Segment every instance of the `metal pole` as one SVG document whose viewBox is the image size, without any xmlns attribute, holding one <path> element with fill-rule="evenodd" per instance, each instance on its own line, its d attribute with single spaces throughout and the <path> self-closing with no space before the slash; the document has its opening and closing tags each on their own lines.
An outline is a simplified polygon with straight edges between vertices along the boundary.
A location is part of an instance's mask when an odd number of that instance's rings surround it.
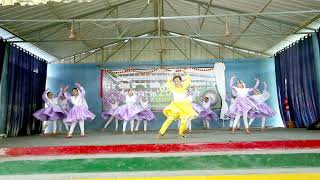
<svg viewBox="0 0 320 180">
<path fill-rule="evenodd" d="M 107 38 L 109 37 L 103 38 L 97 38 L 83 39 L 79 39 L 73 40 L 67 39 L 47 40 L 43 40 L 36 41 L 38 40 L 32 41 L 14 41 L 16 40 L 9 41 L 7 42 L 19 43 L 38 42 L 64 42 L 73 41 L 71 42 L 80 41 L 87 41 L 106 40 L 124 40 L 143 39 L 159 39 L 160 37 L 160 36 L 140 36 L 142 37 L 136 36 L 138 37 L 113 37 Z M 308 34 L 313 33 L 311 32 L 299 32 L 295 33 L 271 33 L 251 34 L 232 34 L 229 36 L 271 36 L 284 35 L 303 34 L 307 35 Z M 223 37 L 226 35 L 222 34 L 218 35 L 214 35 L 210 34 L 211 35 L 207 35 L 201 34 L 203 35 L 182 35 L 178 36 L 172 35 L 161 35 L 161 37 L 162 38 L 182 38 L 189 37 L 193 38 L 202 37 Z"/>
<path fill-rule="evenodd" d="M 280 15 L 299 14 L 320 13 L 320 10 L 311 10 L 307 11 L 295 11 L 273 12 L 251 13 L 244 13 L 240 14 L 236 13 L 225 14 L 215 15 L 207 15 L 185 16 L 161 16 L 160 19 L 163 20 L 179 20 L 196 19 L 211 18 L 224 17 L 228 16 L 229 17 L 233 16 L 237 17 L 242 16 L 266 16 L 273 15 L 282 16 Z M 148 21 L 154 21 L 159 19 L 159 17 L 138 17 L 136 18 L 116 18 L 94 19 L 35 19 L 31 20 L 13 19 L 0 19 L 0 22 L 58 22 L 62 23 L 64 22 L 68 23 L 77 22 L 98 22 L 119 21 L 143 21 L 141 20 Z"/>
</svg>

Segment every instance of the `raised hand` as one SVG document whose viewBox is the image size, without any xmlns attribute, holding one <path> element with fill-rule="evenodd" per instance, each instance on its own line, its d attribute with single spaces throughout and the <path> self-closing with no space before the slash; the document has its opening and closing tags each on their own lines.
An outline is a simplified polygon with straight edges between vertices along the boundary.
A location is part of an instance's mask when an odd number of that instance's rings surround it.
<svg viewBox="0 0 320 180">
<path fill-rule="evenodd" d="M 76 87 L 77 86 L 80 86 L 80 83 L 75 82 Z"/>
<path fill-rule="evenodd" d="M 63 91 L 66 92 L 67 92 L 67 91 L 69 87 L 69 85 L 67 85 L 64 89 Z"/>
</svg>

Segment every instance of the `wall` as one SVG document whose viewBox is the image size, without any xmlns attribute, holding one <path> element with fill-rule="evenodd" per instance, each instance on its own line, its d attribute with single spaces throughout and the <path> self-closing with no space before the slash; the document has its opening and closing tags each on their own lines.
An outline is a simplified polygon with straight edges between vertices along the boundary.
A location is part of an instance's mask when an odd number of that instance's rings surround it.
<svg viewBox="0 0 320 180">
<path fill-rule="evenodd" d="M 90 109 L 97 117 L 92 123 L 86 123 L 87 130 L 102 129 L 104 122 L 100 117 L 100 112 L 102 107 L 99 94 L 100 86 L 100 76 L 99 67 L 95 64 L 50 64 L 48 67 L 48 76 L 47 85 L 53 92 L 58 92 L 59 86 L 68 84 L 72 87 L 74 82 L 78 82 L 84 86 L 87 92 L 86 98 L 89 105 Z M 228 83 L 231 76 L 235 75 L 245 82 L 249 88 L 255 84 L 254 78 L 258 77 L 261 81 L 267 81 L 271 96 L 268 102 L 274 109 L 278 111 L 278 105 L 276 91 L 276 85 L 274 69 L 274 59 L 243 59 L 241 60 L 223 60 L 226 65 L 226 78 Z M 211 66 L 212 68 L 214 62 L 221 62 L 221 60 L 205 60 L 200 63 L 197 61 L 184 61 L 184 65 L 179 65 L 172 61 L 167 63 L 168 66 L 189 66 L 206 67 Z M 124 65 L 120 63 L 110 63 L 105 66 L 112 69 L 132 67 L 148 67 L 157 66 L 157 64 L 151 62 L 146 64 L 146 63 L 137 62 L 137 63 L 128 64 Z M 158 130 L 164 119 L 162 113 L 156 114 L 157 118 L 148 125 L 149 130 L 150 129 Z M 268 120 L 266 124 L 267 126 L 282 127 L 283 125 L 279 112 L 276 116 Z M 201 127 L 200 121 L 196 119 L 193 123 L 193 129 Z M 222 127 L 222 121 L 214 123 L 213 127 Z M 253 125 L 258 125 L 261 121 L 256 121 Z M 225 121 L 226 125 L 228 125 L 228 121 Z M 262 91 L 262 86 L 259 87 Z M 175 125 L 170 128 L 175 128 Z M 114 128 L 112 126 L 108 128 Z"/>
</svg>

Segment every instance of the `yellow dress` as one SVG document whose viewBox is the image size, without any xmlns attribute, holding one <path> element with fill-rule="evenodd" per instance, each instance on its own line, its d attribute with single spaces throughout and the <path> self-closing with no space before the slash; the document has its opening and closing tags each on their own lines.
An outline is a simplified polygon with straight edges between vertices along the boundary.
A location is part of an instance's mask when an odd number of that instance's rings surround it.
<svg viewBox="0 0 320 180">
<path fill-rule="evenodd" d="M 187 89 L 190 85 L 191 79 L 189 75 L 187 75 L 185 80 L 182 85 L 182 87 L 176 87 L 173 83 L 171 79 L 172 78 L 168 78 L 167 83 L 167 85 L 169 89 L 173 94 L 173 100 L 169 105 L 164 108 L 163 112 L 166 117 L 171 117 L 176 119 L 185 120 L 189 120 L 193 119 L 198 115 L 194 110 L 190 102 L 186 97 Z"/>
</svg>

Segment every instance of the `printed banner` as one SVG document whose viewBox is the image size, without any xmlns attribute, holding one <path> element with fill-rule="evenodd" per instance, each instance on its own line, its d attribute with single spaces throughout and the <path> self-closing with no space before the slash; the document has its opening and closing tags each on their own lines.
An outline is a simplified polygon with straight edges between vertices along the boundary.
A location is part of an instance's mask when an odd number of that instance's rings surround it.
<svg viewBox="0 0 320 180">
<path fill-rule="evenodd" d="M 172 77 L 176 75 L 180 75 L 184 81 L 185 76 L 181 69 L 177 68 L 163 69 L 159 68 L 159 69 L 144 70 L 134 69 L 121 70 L 117 71 L 113 71 L 105 69 L 101 71 L 102 75 L 101 76 L 102 96 L 107 94 L 112 91 L 126 91 L 131 88 L 134 89 L 137 94 L 142 97 L 143 96 L 147 97 L 150 101 L 150 108 L 154 111 L 162 111 L 165 106 L 169 104 L 172 100 L 172 95 L 167 86 L 166 87 L 166 83 L 168 76 Z M 213 108 L 221 108 L 221 102 L 219 94 L 216 87 L 216 79 L 214 71 L 214 68 L 189 68 L 184 70 L 188 72 L 191 77 L 191 84 L 189 87 L 189 91 L 193 97 L 193 102 L 198 103 L 202 100 L 204 96 L 210 96 L 213 101 Z"/>
</svg>

